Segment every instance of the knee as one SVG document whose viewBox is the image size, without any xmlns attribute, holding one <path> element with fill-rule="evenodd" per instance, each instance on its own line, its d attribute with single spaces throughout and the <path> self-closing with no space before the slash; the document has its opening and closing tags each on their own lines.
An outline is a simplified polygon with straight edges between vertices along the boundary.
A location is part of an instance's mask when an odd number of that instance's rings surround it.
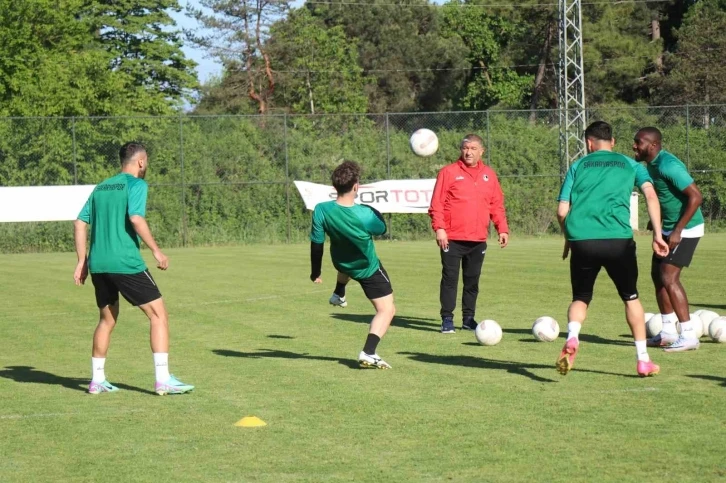
<svg viewBox="0 0 726 483">
<path fill-rule="evenodd" d="M 677 271 L 673 271 L 667 270 L 669 271 L 663 271 L 660 278 L 662 283 L 665 287 L 669 287 L 675 285 L 679 283 L 679 274 Z"/>
</svg>

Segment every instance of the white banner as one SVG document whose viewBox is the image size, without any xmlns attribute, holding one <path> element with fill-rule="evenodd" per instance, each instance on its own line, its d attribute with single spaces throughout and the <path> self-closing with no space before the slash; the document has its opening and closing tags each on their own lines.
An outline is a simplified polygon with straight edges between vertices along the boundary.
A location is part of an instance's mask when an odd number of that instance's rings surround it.
<svg viewBox="0 0 726 483">
<path fill-rule="evenodd" d="M 23 222 L 64 221 L 75 220 L 96 185 L 74 185 L 68 186 L 16 187 L 0 187 L 0 222 Z"/>
<path fill-rule="evenodd" d="M 372 206 L 382 213 L 427 213 L 436 179 L 419 179 L 417 180 L 387 180 L 364 185 L 360 185 L 356 202 Z M 336 190 L 331 186 L 302 181 L 294 181 L 307 209 L 312 210 L 318 203 L 337 199 Z"/>
</svg>

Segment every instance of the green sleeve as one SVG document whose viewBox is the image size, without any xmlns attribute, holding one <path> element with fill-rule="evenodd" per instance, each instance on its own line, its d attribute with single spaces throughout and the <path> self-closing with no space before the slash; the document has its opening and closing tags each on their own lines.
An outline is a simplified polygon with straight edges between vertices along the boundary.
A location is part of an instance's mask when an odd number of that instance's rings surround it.
<svg viewBox="0 0 726 483">
<path fill-rule="evenodd" d="M 312 226 L 310 236 L 310 240 L 314 243 L 321 244 L 325 242 L 325 234 L 323 226 L 324 221 L 324 217 L 323 210 L 316 206 L 313 212 L 312 221 Z"/>
<path fill-rule="evenodd" d="M 648 172 L 646 167 L 639 163 L 634 160 L 630 159 L 629 161 L 635 172 L 635 184 L 638 188 L 642 188 L 645 183 L 654 183 Z"/>
<path fill-rule="evenodd" d="M 660 175 L 677 188 L 679 191 L 683 191 L 694 182 L 693 178 L 689 174 L 684 164 L 678 160 L 674 159 L 662 164 L 659 167 Z"/>
<path fill-rule="evenodd" d="M 571 193 L 574 181 L 574 175 L 576 163 L 572 165 L 568 171 L 564 181 L 557 199 L 560 201 L 570 202 Z"/>
<path fill-rule="evenodd" d="M 127 209 L 128 216 L 132 216 L 136 215 L 145 217 L 146 211 L 146 205 L 148 190 L 148 186 L 144 180 L 138 180 L 135 182 L 129 183 L 128 192 L 128 211 Z"/>
<path fill-rule="evenodd" d="M 90 209 L 92 197 L 93 197 L 93 193 L 92 193 L 87 200 L 82 209 L 78 215 L 77 219 L 82 221 L 88 224 L 90 223 Z"/>
<path fill-rule="evenodd" d="M 368 233 L 374 236 L 380 236 L 386 233 L 387 228 L 385 222 L 381 213 L 377 210 L 369 205 L 360 204 L 368 209 L 366 212 L 366 219 L 364 220 L 364 224 Z"/>
</svg>

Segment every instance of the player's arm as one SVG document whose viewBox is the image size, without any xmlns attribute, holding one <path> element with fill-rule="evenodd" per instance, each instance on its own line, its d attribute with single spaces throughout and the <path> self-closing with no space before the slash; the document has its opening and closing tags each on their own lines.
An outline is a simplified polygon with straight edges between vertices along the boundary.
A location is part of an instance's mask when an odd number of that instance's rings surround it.
<svg viewBox="0 0 726 483">
<path fill-rule="evenodd" d="M 311 243 L 310 248 L 310 253 L 311 269 L 310 280 L 315 283 L 322 283 L 321 276 L 322 266 L 322 262 L 324 251 L 325 234 L 323 225 L 324 221 L 324 216 L 323 211 L 317 208 L 313 211 L 312 222 L 312 226 L 310 236 Z"/>
<path fill-rule="evenodd" d="M 432 228 L 436 234 L 437 243 L 442 250 L 448 250 L 449 245 L 444 216 L 444 209 L 447 193 L 449 189 L 449 184 L 444 169 L 439 171 L 434 188 L 428 213 L 431 219 L 431 224 Z"/>
<path fill-rule="evenodd" d="M 570 166 L 570 167 L 561 187 L 558 199 L 557 217 L 560 228 L 565 240 L 562 257 L 563 260 L 567 258 L 569 254 L 570 246 L 569 240 L 567 240 L 567 236 L 565 228 L 565 221 L 570 211 L 571 205 L 570 201 L 571 193 L 574 182 L 575 173 L 574 168 L 575 164 Z"/>
<path fill-rule="evenodd" d="M 676 231 L 680 234 L 691 220 L 701 205 L 703 200 L 702 194 L 694 182 L 681 191 L 687 196 L 687 202 L 683 214 L 674 228 L 674 232 Z"/>
<path fill-rule="evenodd" d="M 660 167 L 661 175 L 673 185 L 677 189 L 684 193 L 687 197 L 687 201 L 683 213 L 669 236 L 669 245 L 672 250 L 680 243 L 682 232 L 695 214 L 702 203 L 702 195 L 692 178 L 683 164 L 679 162 L 673 162 Z"/>
<path fill-rule="evenodd" d="M 380 236 L 386 234 L 387 228 L 383 215 L 376 209 L 369 205 L 360 205 L 365 206 L 370 209 L 372 216 L 367 220 L 366 227 L 369 233 L 374 236 Z"/>
<path fill-rule="evenodd" d="M 168 257 L 161 251 L 154 239 L 145 217 L 146 211 L 146 203 L 148 191 L 148 185 L 142 180 L 138 180 L 129 187 L 128 198 L 128 207 L 127 212 L 129 219 L 137 234 L 152 252 L 153 255 L 157 262 L 157 267 L 162 270 L 166 270 L 169 265 Z"/>
<path fill-rule="evenodd" d="M 506 215 L 504 200 L 504 194 L 496 175 L 492 170 L 490 182 L 493 182 L 492 189 L 492 196 L 490 199 L 490 216 L 499 236 L 499 242 L 501 249 L 508 245 L 509 231 Z"/>
<path fill-rule="evenodd" d="M 652 183 L 647 181 L 640 186 L 641 191 L 644 195 L 649 216 L 653 231 L 653 250 L 657 255 L 662 257 L 667 256 L 669 249 L 668 244 L 666 244 L 662 237 L 662 230 L 660 206 L 659 200 Z"/>
<path fill-rule="evenodd" d="M 87 226 L 90 221 L 90 209 L 92 194 L 86 202 L 74 223 L 74 240 L 77 256 L 77 264 L 74 273 L 74 280 L 76 285 L 83 285 L 88 275 L 87 252 Z"/>
</svg>

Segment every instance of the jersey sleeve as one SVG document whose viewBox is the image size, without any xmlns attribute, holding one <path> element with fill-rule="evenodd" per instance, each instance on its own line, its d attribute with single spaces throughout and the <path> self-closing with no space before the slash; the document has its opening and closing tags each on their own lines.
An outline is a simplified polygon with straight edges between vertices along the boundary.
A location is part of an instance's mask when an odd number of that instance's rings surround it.
<svg viewBox="0 0 726 483">
<path fill-rule="evenodd" d="M 385 222 L 382 215 L 379 211 L 372 207 L 368 205 L 360 205 L 368 208 L 367 217 L 365 221 L 366 230 L 373 236 L 379 236 L 385 234 L 387 229 Z"/>
<path fill-rule="evenodd" d="M 447 196 L 447 192 L 449 188 L 445 169 L 441 169 L 438 173 L 431 199 L 430 206 L 428 212 L 431 219 L 431 225 L 433 230 L 446 229 L 446 226 L 444 214 L 445 201 Z"/>
<path fill-rule="evenodd" d="M 128 216 L 132 216 L 136 215 L 145 217 L 146 213 L 146 206 L 148 190 L 148 184 L 142 180 L 138 180 L 138 181 L 129 185 L 128 192 L 128 211 L 127 209 Z"/>
<path fill-rule="evenodd" d="M 90 223 L 90 210 L 91 202 L 93 194 L 91 194 L 84 205 L 77 217 L 77 219 L 82 221 L 88 224 Z"/>
<path fill-rule="evenodd" d="M 314 243 L 321 244 L 325 242 L 325 234 L 323 226 L 324 220 L 324 215 L 322 210 L 317 205 L 313 212 L 312 219 L 312 226 L 310 236 L 310 240 Z"/>
<path fill-rule="evenodd" d="M 638 188 L 642 188 L 645 183 L 654 183 L 648 172 L 646 167 L 639 163 L 634 160 L 630 159 L 631 167 L 632 165 L 635 172 L 635 184 Z"/>
<path fill-rule="evenodd" d="M 675 186 L 679 191 L 683 191 L 694 182 L 693 178 L 691 177 L 683 163 L 674 159 L 672 162 L 664 163 L 659 167 L 660 175 Z"/>
<path fill-rule="evenodd" d="M 559 201 L 570 202 L 571 193 L 574 181 L 574 173 L 576 164 L 570 165 L 570 167 L 566 175 L 559 194 L 557 200 Z"/>
</svg>

